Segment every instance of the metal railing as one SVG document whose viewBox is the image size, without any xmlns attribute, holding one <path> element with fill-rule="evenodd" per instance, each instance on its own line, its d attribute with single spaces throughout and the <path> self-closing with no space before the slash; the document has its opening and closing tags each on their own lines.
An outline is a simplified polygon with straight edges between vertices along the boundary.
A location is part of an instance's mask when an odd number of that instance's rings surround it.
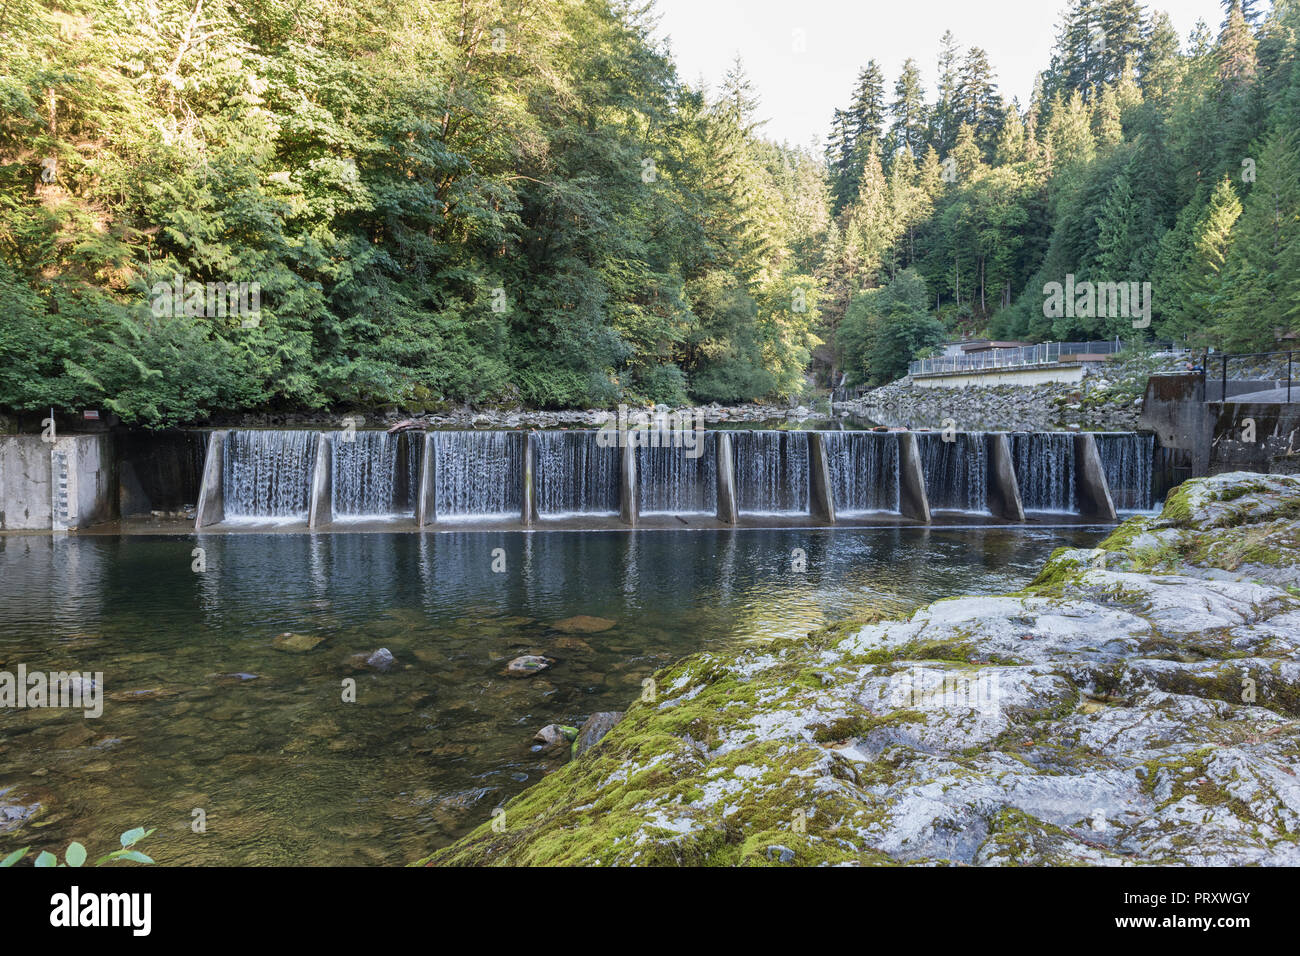
<svg viewBox="0 0 1300 956">
<path fill-rule="evenodd" d="M 1203 372 L 1207 376 L 1206 401 L 1223 402 L 1235 397 L 1276 393 L 1276 403 L 1282 403 L 1284 391 L 1286 404 L 1292 403 L 1293 391 L 1300 397 L 1300 383 L 1294 383 L 1293 376 L 1297 351 L 1223 354 L 1206 353 L 1194 370 Z M 1232 378 L 1230 372 L 1234 363 L 1240 373 L 1243 364 L 1248 364 L 1247 372 L 1255 372 L 1255 378 Z M 1252 400 L 1262 404 L 1273 404 L 1274 398 L 1256 398 Z M 1216 396 L 1211 397 L 1210 382 L 1219 386 Z M 1285 359 L 1285 378 L 1282 374 L 1282 364 Z M 1278 374 L 1259 374 L 1274 371 Z"/>
<path fill-rule="evenodd" d="M 1033 346 L 999 349 L 957 356 L 944 356 L 914 361 L 909 364 L 909 375 L 946 374 L 1059 364 L 1063 356 L 1117 354 L 1129 346 L 1116 338 L 1110 341 L 1050 343 Z M 1150 343 L 1150 348 L 1165 349 L 1176 347 L 1171 343 Z"/>
</svg>

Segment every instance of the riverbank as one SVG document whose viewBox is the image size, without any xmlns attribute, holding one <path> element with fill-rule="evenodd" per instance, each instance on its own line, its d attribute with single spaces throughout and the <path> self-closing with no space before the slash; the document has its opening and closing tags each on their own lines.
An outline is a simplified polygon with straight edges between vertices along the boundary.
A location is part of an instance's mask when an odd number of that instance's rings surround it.
<svg viewBox="0 0 1300 956">
<path fill-rule="evenodd" d="M 946 599 L 901 620 L 842 625 L 729 653 L 700 653 L 662 670 L 598 746 L 507 803 L 494 820 L 424 861 L 431 864 L 773 865 L 864 864 L 1300 864 L 1300 517 L 1300 479 L 1238 473 L 1191 481 L 1171 496 L 1160 516 L 1130 519 L 1095 550 L 1058 550 L 1029 588 L 1014 595 Z"/>
<path fill-rule="evenodd" d="M 1153 374 L 1181 369 L 1187 360 L 1136 355 L 1086 368 L 1083 381 L 1077 384 L 1058 384 L 975 386 L 963 388 L 918 387 L 910 376 L 866 393 L 860 400 L 834 405 L 836 414 L 846 414 L 891 426 L 940 429 L 954 421 L 956 430 L 999 431 L 1049 431 L 1053 430 L 1130 431 L 1138 429 L 1147 379 Z"/>
</svg>

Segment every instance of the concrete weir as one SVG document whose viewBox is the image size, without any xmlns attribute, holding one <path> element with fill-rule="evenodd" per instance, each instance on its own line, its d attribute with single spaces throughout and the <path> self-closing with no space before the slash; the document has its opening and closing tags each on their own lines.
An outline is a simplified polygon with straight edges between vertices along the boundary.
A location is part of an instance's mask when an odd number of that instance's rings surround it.
<svg viewBox="0 0 1300 956">
<path fill-rule="evenodd" d="M 416 527 L 423 528 L 436 520 L 436 458 L 433 434 L 426 433 L 422 441 L 423 448 L 416 501 Z"/>
<path fill-rule="evenodd" d="M 196 514 L 195 530 L 199 530 L 219 523 L 224 520 L 223 478 L 225 445 L 229 431 L 213 431 L 209 438 Z"/>
<path fill-rule="evenodd" d="M 318 442 L 312 476 L 308 525 L 312 530 L 323 527 L 333 522 L 332 493 L 332 471 L 333 441 L 330 435 L 322 434 Z"/>
<path fill-rule="evenodd" d="M 934 433 L 835 431 L 709 432 L 702 457 L 675 446 L 644 446 L 639 434 L 615 448 L 599 443 L 592 432 L 472 431 L 358 435 L 356 444 L 331 431 L 252 429 L 180 432 L 163 438 L 103 433 L 43 441 L 39 435 L 0 436 L 0 531 L 79 529 L 108 522 L 121 511 L 127 524 L 150 513 L 167 521 L 184 500 L 197 501 L 194 530 L 471 530 L 769 527 L 859 527 L 1056 520 L 1118 521 L 1118 510 L 1150 507 L 1151 440 L 1133 433 L 963 433 L 953 442 Z M 167 461 L 147 467 L 155 452 Z"/>
<path fill-rule="evenodd" d="M 829 524 L 834 524 L 836 520 L 835 504 L 832 489 L 829 464 L 825 442 L 821 434 L 811 433 L 809 438 L 810 502 L 811 511 L 814 516 Z"/>
<path fill-rule="evenodd" d="M 988 504 L 990 512 L 996 516 L 1009 521 L 1021 523 L 1025 522 L 1025 512 L 1012 457 L 1009 437 L 1004 433 L 992 433 L 987 436 L 988 446 Z"/>
<path fill-rule="evenodd" d="M 900 450 L 899 459 L 900 509 L 903 516 L 927 524 L 932 523 L 932 517 L 921 459 L 915 434 L 909 432 L 899 434 Z"/>
<path fill-rule="evenodd" d="M 1100 519 L 1104 521 L 1117 521 L 1118 516 L 1094 436 L 1090 434 L 1075 435 L 1075 456 L 1077 471 L 1076 476 L 1080 513 L 1083 517 Z"/>
<path fill-rule="evenodd" d="M 718 435 L 716 448 L 717 464 L 717 520 L 732 526 L 739 524 L 739 512 L 735 489 L 735 472 L 734 451 L 731 435 L 723 433 Z"/>
</svg>

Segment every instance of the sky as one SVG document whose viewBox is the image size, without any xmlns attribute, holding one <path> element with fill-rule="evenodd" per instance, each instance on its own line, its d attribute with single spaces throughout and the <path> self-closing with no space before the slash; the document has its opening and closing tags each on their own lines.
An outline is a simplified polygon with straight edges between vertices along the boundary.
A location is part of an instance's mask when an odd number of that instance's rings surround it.
<svg viewBox="0 0 1300 956">
<path fill-rule="evenodd" d="M 904 59 L 914 57 L 922 68 L 929 101 L 934 98 L 937 53 L 944 29 L 952 29 L 961 50 L 977 45 L 987 50 L 1003 95 L 1028 104 L 1036 74 L 1047 67 L 1066 0 L 722 0 L 654 0 L 659 17 L 658 37 L 668 39 L 682 79 L 695 85 L 701 78 L 715 90 L 738 52 L 761 99 L 760 117 L 768 120 L 762 131 L 767 138 L 799 145 L 826 141 L 834 108 L 847 106 L 859 69 L 875 57 L 885 72 L 888 96 Z M 1222 16 L 1219 0 L 1156 0 L 1147 6 L 1168 11 L 1184 44 L 1198 19 L 1205 19 L 1216 35 Z"/>
</svg>

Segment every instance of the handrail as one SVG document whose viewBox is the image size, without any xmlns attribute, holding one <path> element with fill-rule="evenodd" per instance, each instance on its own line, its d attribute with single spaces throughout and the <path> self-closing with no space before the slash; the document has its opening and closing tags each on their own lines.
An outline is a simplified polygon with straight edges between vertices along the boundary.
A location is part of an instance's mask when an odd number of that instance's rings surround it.
<svg viewBox="0 0 1300 956">
<path fill-rule="evenodd" d="M 995 349 L 968 355 L 939 357 L 916 360 L 909 364 L 909 375 L 924 375 L 1055 364 L 1060 363 L 1062 355 L 1091 354 L 1116 354 L 1128 347 L 1124 342 L 1108 341 L 1053 343 L 1002 349 Z M 1177 349 L 1176 343 L 1150 343 L 1157 349 Z"/>
</svg>

